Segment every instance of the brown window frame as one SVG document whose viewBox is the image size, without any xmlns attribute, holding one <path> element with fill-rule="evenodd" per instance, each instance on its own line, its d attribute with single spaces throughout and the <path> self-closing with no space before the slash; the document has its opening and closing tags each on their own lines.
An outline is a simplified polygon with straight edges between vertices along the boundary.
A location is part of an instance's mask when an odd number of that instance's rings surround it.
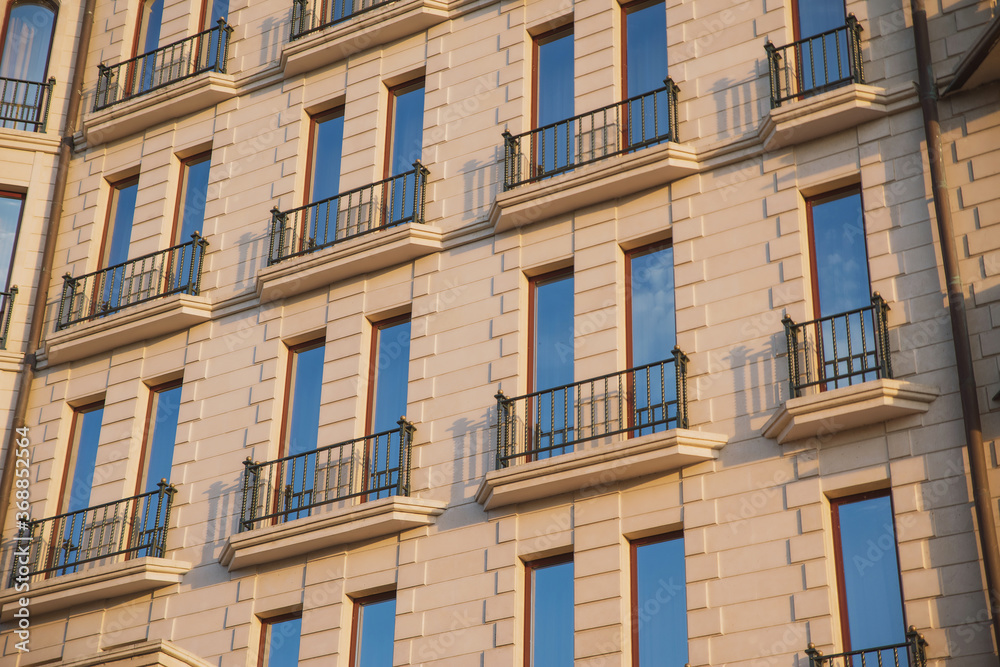
<svg viewBox="0 0 1000 667">
<path fill-rule="evenodd" d="M 55 38 L 56 27 L 58 23 L 59 13 L 59 5 L 53 2 L 46 0 L 14 0 L 7 5 L 0 33 L 0 58 L 1 60 L 5 48 L 10 15 L 15 7 L 22 4 L 33 4 L 48 7 L 53 13 L 53 20 L 52 31 L 49 37 L 49 46 L 44 69 L 44 74 L 41 81 L 36 83 L 45 83 L 48 75 L 51 58 L 52 49 Z"/>
<path fill-rule="evenodd" d="M 348 667 L 355 667 L 358 658 L 357 653 L 359 635 L 362 628 L 359 624 L 360 610 L 362 606 L 385 601 L 397 598 L 397 592 L 394 590 L 386 592 L 357 598 L 353 600 L 352 614 L 350 630 L 350 642 Z M 393 636 L 393 644 L 395 640 Z"/>
<path fill-rule="evenodd" d="M 396 97 L 419 88 L 424 88 L 426 93 L 426 76 L 421 76 L 405 82 L 391 86 L 387 86 L 388 100 L 387 106 L 385 144 L 383 172 L 383 180 L 396 175 L 391 173 L 392 167 L 392 154 L 394 145 L 396 125 L 395 113 Z M 385 194 L 383 190 L 383 203 L 385 198 Z"/>
<path fill-rule="evenodd" d="M 73 413 L 68 444 L 66 464 L 64 468 L 60 485 L 58 509 L 57 514 L 63 514 L 67 509 L 66 487 L 69 481 L 69 472 L 75 466 L 78 449 L 78 439 L 81 415 L 105 408 L 105 400 L 103 399 L 73 408 Z"/>
<path fill-rule="evenodd" d="M 837 591 L 841 633 L 844 653 L 852 650 L 847 601 L 846 585 L 843 558 L 839 509 L 841 505 L 854 503 L 881 497 L 888 497 L 893 521 L 893 544 L 895 551 L 901 598 L 903 590 L 900 567 L 898 539 L 895 528 L 895 510 L 891 490 L 887 488 L 876 490 L 830 499 L 831 519 L 834 548 L 834 557 L 837 580 Z M 906 608 L 904 603 L 902 609 L 904 628 L 908 626 L 906 620 Z"/>
<path fill-rule="evenodd" d="M 9 199 L 16 199 L 20 200 L 20 204 L 17 222 L 14 228 L 14 234 L 12 246 L 10 250 L 10 260 L 8 276 L 5 284 L 0 285 L 0 291 L 9 291 L 13 271 L 15 264 L 15 257 L 17 249 L 18 241 L 24 216 L 24 211 L 27 198 L 25 194 L 6 190 L 0 190 L 0 198 Z"/>
<path fill-rule="evenodd" d="M 861 222 L 866 264 L 869 272 L 869 293 L 871 289 L 871 270 L 867 242 L 867 232 L 864 215 L 864 198 L 860 183 L 842 187 L 805 198 L 809 252 L 811 291 L 813 306 L 813 318 L 820 318 L 821 307 L 819 293 L 819 282 L 817 256 L 813 218 L 813 207 L 837 199 L 857 193 L 860 199 L 862 216 Z"/>
<path fill-rule="evenodd" d="M 183 205 L 186 198 L 186 192 L 188 188 L 188 179 L 189 169 L 191 165 L 200 163 L 207 160 L 211 164 L 212 153 L 211 149 L 204 151 L 180 160 L 181 166 L 181 170 L 175 203 L 175 207 L 169 245 L 172 246 L 187 242 L 187 240 L 180 239 L 178 235 L 182 224 L 183 212 Z M 201 235 L 204 230 L 198 230 Z"/>
<path fill-rule="evenodd" d="M 574 22 L 570 22 L 539 34 L 532 37 L 531 68 L 531 94 L 532 98 L 531 107 L 530 125 L 531 129 L 538 129 L 538 109 L 540 98 L 538 87 L 539 77 L 539 46 L 562 38 L 568 35 L 575 35 L 574 28 Z"/>
<path fill-rule="evenodd" d="M 803 39 L 800 28 L 799 13 L 799 0 L 792 0 L 791 5 L 792 22 L 793 32 L 793 41 L 797 42 Z M 843 6 L 844 10 L 844 16 L 847 17 L 846 1 Z"/>
<path fill-rule="evenodd" d="M 536 370 L 535 365 L 537 350 L 536 308 L 537 304 L 537 289 L 539 285 L 574 276 L 574 267 L 570 266 L 527 278 L 529 282 L 528 317 L 528 330 L 529 342 L 527 354 L 527 393 L 535 392 L 536 378 Z"/>
<path fill-rule="evenodd" d="M 135 175 L 121 180 L 109 183 L 110 189 L 104 227 L 104 231 L 98 261 L 98 267 L 101 269 L 110 268 L 104 264 L 106 257 L 110 250 L 110 246 L 113 239 L 112 218 L 116 216 L 118 205 L 115 194 L 135 183 L 138 195 L 139 175 Z M 134 229 L 134 212 L 132 224 Z"/>
<path fill-rule="evenodd" d="M 339 105 L 331 109 L 309 116 L 309 128 L 308 145 L 302 205 L 308 205 L 313 203 L 311 198 L 314 185 L 317 130 L 318 124 L 335 117 L 340 116 L 346 118 L 344 105 Z M 303 215 L 303 221 L 308 217 Z"/>
<path fill-rule="evenodd" d="M 524 562 L 524 574 L 525 580 L 523 641 L 524 645 L 523 662 L 524 667 L 545 667 L 533 665 L 531 660 L 532 644 L 532 623 L 533 619 L 532 610 L 533 593 L 532 580 L 534 571 L 546 567 L 568 563 L 574 563 L 574 554 L 570 552 Z"/>
<path fill-rule="evenodd" d="M 264 619 L 260 619 L 261 626 L 258 650 L 258 658 L 256 662 L 257 667 L 267 667 L 266 662 L 268 656 L 266 650 L 270 630 L 270 626 L 287 621 L 302 618 L 302 612 L 294 612 Z"/>
<path fill-rule="evenodd" d="M 629 540 L 629 586 L 630 594 L 629 607 L 630 611 L 631 663 L 632 667 L 640 667 L 639 658 L 639 626 L 638 622 L 639 614 L 638 604 L 637 551 L 639 547 L 684 538 L 683 529 L 666 533 Z"/>
<path fill-rule="evenodd" d="M 145 477 L 148 471 L 148 458 L 151 450 L 149 441 L 152 429 L 150 428 L 154 416 L 153 414 L 154 394 L 183 386 L 183 379 L 176 379 L 149 387 L 149 397 L 147 401 L 139 461 L 140 465 L 134 495 L 138 496 L 143 493 L 142 488 Z"/>
</svg>

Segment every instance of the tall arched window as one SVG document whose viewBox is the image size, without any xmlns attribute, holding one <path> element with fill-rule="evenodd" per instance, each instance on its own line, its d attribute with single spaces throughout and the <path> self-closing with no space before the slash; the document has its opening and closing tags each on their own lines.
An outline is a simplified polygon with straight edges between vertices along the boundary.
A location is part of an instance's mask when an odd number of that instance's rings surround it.
<svg viewBox="0 0 1000 667">
<path fill-rule="evenodd" d="M 159 45 L 160 31 L 162 22 L 163 0 L 143 0 L 141 8 L 133 56 L 155 51 Z"/>
<path fill-rule="evenodd" d="M 0 59 L 0 77 L 41 83 L 45 81 L 56 16 L 56 6 L 43 0 L 16 0 L 11 5 L 6 18 L 3 36 L 3 50 Z"/>
</svg>

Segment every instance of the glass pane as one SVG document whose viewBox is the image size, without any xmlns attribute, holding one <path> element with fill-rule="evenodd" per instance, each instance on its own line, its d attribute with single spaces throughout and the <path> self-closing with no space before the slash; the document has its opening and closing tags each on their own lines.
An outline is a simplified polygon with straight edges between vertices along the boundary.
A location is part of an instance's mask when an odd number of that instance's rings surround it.
<svg viewBox="0 0 1000 667">
<path fill-rule="evenodd" d="M 576 123 L 560 123 L 574 115 L 574 81 L 573 56 L 574 46 L 573 33 L 568 31 L 553 38 L 547 38 L 538 42 L 537 55 L 536 126 L 540 128 L 555 123 L 559 124 L 534 134 L 531 149 L 534 154 L 530 156 L 533 175 L 539 176 L 569 167 L 574 161 L 574 155 L 577 150 Z"/>
<path fill-rule="evenodd" d="M 159 45 L 160 30 L 162 22 L 163 0 L 145 0 L 142 7 L 136 55 L 141 55 L 156 50 Z"/>
<path fill-rule="evenodd" d="M 678 538 L 636 546 L 636 598 L 633 602 L 633 622 L 638 624 L 638 648 L 639 664 L 643 666 L 674 667 L 683 667 L 688 659 L 686 610 L 686 587 L 683 539 Z"/>
<path fill-rule="evenodd" d="M 811 209 L 816 261 L 816 277 L 819 296 L 819 316 L 823 317 L 870 305 L 871 295 L 868 269 L 864 223 L 860 192 L 855 192 L 812 202 Z"/>
<path fill-rule="evenodd" d="M 405 321 L 379 328 L 377 332 L 375 353 L 377 357 L 372 418 L 372 432 L 375 433 L 398 428 L 398 419 L 406 414 L 409 369 L 410 321 Z"/>
<path fill-rule="evenodd" d="M 663 86 L 667 73 L 666 17 L 665 6 L 662 1 L 626 12 L 627 74 L 627 95 L 631 97 L 652 91 Z"/>
<path fill-rule="evenodd" d="M 389 176 L 397 175 L 413 169 L 413 163 L 421 159 L 424 107 L 424 85 L 422 81 L 420 83 L 394 90 L 392 129 L 392 139 L 390 155 L 390 169 Z"/>
<path fill-rule="evenodd" d="M 38 82 L 45 81 L 46 67 L 50 51 L 55 15 L 51 9 L 43 5 L 27 2 L 16 4 L 10 11 L 2 56 L 0 60 L 0 77 L 4 78 Z"/>
<path fill-rule="evenodd" d="M 392 667 L 393 661 L 395 611 L 396 601 L 394 597 L 386 600 L 359 605 L 356 635 L 357 648 L 354 667 Z"/>
<path fill-rule="evenodd" d="M 158 490 L 158 484 L 162 478 L 171 481 L 171 471 L 175 444 L 182 387 L 179 385 L 152 393 L 152 404 L 150 412 L 151 421 L 148 425 L 147 448 L 145 467 L 145 482 L 142 493 Z"/>
<path fill-rule="evenodd" d="M 229 0 L 210 0 L 208 8 L 205 17 L 206 24 L 205 29 L 216 27 L 219 17 L 228 21 Z"/>
<path fill-rule="evenodd" d="M 544 391 L 574 382 L 574 281 L 572 273 L 535 282 L 534 327 L 534 348 L 533 391 Z M 527 416 L 534 424 L 532 449 L 537 449 L 539 458 L 572 451 L 561 445 L 576 438 L 574 432 L 575 394 L 572 388 L 543 393 L 526 403 Z"/>
<path fill-rule="evenodd" d="M 191 236 L 195 231 L 202 232 L 204 225 L 211 157 L 207 155 L 186 163 L 183 168 L 181 200 L 182 208 L 180 215 L 181 223 L 178 227 L 177 235 L 174 240 L 175 244 L 185 243 L 191 240 Z"/>
<path fill-rule="evenodd" d="M 299 664 L 298 659 L 301 631 L 301 617 L 265 625 L 266 629 L 265 645 L 263 651 L 262 667 L 295 667 Z"/>
<path fill-rule="evenodd" d="M 673 267 L 673 247 L 667 246 L 648 251 L 632 253 L 630 257 L 631 320 L 630 325 L 631 363 L 634 368 L 670 359 L 676 342 Z M 636 371 L 629 380 L 631 384 L 634 424 L 656 424 L 652 428 L 635 431 L 632 435 L 643 435 L 676 427 L 677 409 L 676 367 L 671 362 Z"/>
<path fill-rule="evenodd" d="M 321 344 L 316 347 L 294 351 L 291 365 L 290 388 L 284 457 L 315 451 L 318 444 L 318 434 L 325 346 Z M 316 455 L 311 455 L 290 460 L 284 465 L 285 492 L 282 496 L 281 510 L 287 511 L 312 504 L 316 462 Z M 308 516 L 308 510 L 301 512 L 293 512 L 286 515 L 286 521 Z"/>
<path fill-rule="evenodd" d="M 799 39 L 804 39 L 828 30 L 844 26 L 846 18 L 844 3 L 840 0 L 797 0 L 797 12 L 799 35 Z"/>
<path fill-rule="evenodd" d="M 311 201 L 315 202 L 337 195 L 339 190 L 344 122 L 343 111 L 319 118 L 315 122 L 314 135 L 311 192 Z"/>
<path fill-rule="evenodd" d="M 105 241 L 104 266 L 107 267 L 122 263 L 128 259 L 129 246 L 131 237 L 138 185 L 138 180 L 112 187 L 110 222 Z"/>
<path fill-rule="evenodd" d="M 90 506 L 92 489 L 104 407 L 100 406 L 85 412 L 79 411 L 75 414 L 74 439 L 71 445 L 69 478 L 66 485 L 69 494 L 63 501 L 63 513 L 85 509 Z"/>
<path fill-rule="evenodd" d="M 6 291 L 9 286 L 10 272 L 16 245 L 16 239 L 23 202 L 23 198 L 15 195 L 0 194 L 0 291 Z"/>
<path fill-rule="evenodd" d="M 850 648 L 857 650 L 905 642 L 905 631 L 891 502 L 888 496 L 873 498 L 840 504 L 838 510 L 840 540 L 840 557 L 846 595 Z M 883 656 L 891 660 L 891 651 Z"/>
<path fill-rule="evenodd" d="M 549 566 L 534 568 L 531 572 L 531 612 L 530 667 L 572 667 L 574 663 L 574 570 L 572 561 Z"/>
</svg>

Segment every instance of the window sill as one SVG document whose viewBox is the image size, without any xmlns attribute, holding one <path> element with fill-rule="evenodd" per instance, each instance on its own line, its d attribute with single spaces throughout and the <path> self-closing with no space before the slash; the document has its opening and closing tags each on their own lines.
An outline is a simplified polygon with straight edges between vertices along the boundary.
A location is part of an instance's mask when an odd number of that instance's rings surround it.
<svg viewBox="0 0 1000 667">
<path fill-rule="evenodd" d="M 674 181 L 697 172 L 699 168 L 696 154 L 690 147 L 680 144 L 667 143 L 638 150 L 634 153 L 612 157 L 539 182 L 517 187 L 498 195 L 491 206 L 489 217 L 495 232 L 506 231 L 605 201 L 629 195 Z"/>
<path fill-rule="evenodd" d="M 219 559 L 230 571 L 280 560 L 343 544 L 391 535 L 408 529 L 431 525 L 447 506 L 445 502 L 398 496 L 392 497 L 333 510 L 322 514 L 232 535 L 228 540 Z"/>
<path fill-rule="evenodd" d="M 889 112 L 890 103 L 894 101 L 883 88 L 861 84 L 851 84 L 815 96 L 786 103 L 770 111 L 759 128 L 758 133 L 766 151 L 803 142 L 822 137 L 886 116 Z"/>
<path fill-rule="evenodd" d="M 898 418 L 926 412 L 939 393 L 937 388 L 905 381 L 889 379 L 881 379 L 822 392 L 812 395 L 791 399 L 772 415 L 763 428 L 763 435 L 781 444 L 815 436 L 822 438 L 850 429 L 884 422 Z"/>
<path fill-rule="evenodd" d="M 336 244 L 316 252 L 284 260 L 272 266 L 264 268 L 258 275 L 257 292 L 262 302 L 269 302 L 303 293 L 348 278 L 404 263 L 443 250 L 442 232 L 439 228 L 419 223 L 409 223 Z"/>
<path fill-rule="evenodd" d="M 483 478 L 476 495 L 476 500 L 487 510 L 586 489 L 597 490 L 618 482 L 651 474 L 674 470 L 697 463 L 716 459 L 720 448 L 726 444 L 728 437 L 721 434 L 699 432 L 686 429 L 673 429 L 630 439 L 603 443 L 595 447 L 490 472 Z"/>
<path fill-rule="evenodd" d="M 129 308 L 113 315 L 74 325 L 50 335 L 47 340 L 45 359 L 49 365 L 62 363 L 109 351 L 136 342 L 180 331 L 209 320 L 211 316 L 211 305 L 206 297 L 177 294 Z"/>
<path fill-rule="evenodd" d="M 145 557 L 136 559 L 88 568 L 80 572 L 58 576 L 29 584 L 31 591 L 18 593 L 14 588 L 7 588 L 0 597 L 0 620 L 8 622 L 19 607 L 19 597 L 29 597 L 32 617 L 91 602 L 152 591 L 179 583 L 184 574 L 191 570 L 193 564 L 164 558 Z"/>
<path fill-rule="evenodd" d="M 288 43 L 281 56 L 280 66 L 287 77 L 320 68 L 345 59 L 350 55 L 421 32 L 448 19 L 448 3 L 440 0 L 403 0 L 364 13 L 336 24 L 316 30 Z"/>
<path fill-rule="evenodd" d="M 235 97 L 236 87 L 233 75 L 211 71 L 199 74 L 156 90 L 113 105 L 103 110 L 86 114 L 82 124 L 82 132 L 88 147 L 96 146 L 137 132 L 160 123 L 210 108 L 223 101 Z"/>
</svg>

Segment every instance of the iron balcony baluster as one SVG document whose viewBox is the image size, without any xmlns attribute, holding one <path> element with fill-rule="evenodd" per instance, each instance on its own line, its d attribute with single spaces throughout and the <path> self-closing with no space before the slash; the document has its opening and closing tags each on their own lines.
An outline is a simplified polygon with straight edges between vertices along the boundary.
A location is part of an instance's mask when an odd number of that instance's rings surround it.
<svg viewBox="0 0 1000 667">
<path fill-rule="evenodd" d="M 779 47 L 774 46 L 768 38 L 764 46 L 768 62 L 769 82 L 772 108 L 777 108 L 784 102 L 802 97 L 827 91 L 849 83 L 865 83 L 860 35 L 862 27 L 854 15 L 849 14 L 844 25 Z M 821 61 L 822 70 L 817 68 L 817 60 Z M 821 58 L 817 58 L 817 48 L 821 51 Z M 836 62 L 836 69 L 832 70 L 832 62 Z M 831 41 L 834 52 L 831 60 Z"/>
</svg>

